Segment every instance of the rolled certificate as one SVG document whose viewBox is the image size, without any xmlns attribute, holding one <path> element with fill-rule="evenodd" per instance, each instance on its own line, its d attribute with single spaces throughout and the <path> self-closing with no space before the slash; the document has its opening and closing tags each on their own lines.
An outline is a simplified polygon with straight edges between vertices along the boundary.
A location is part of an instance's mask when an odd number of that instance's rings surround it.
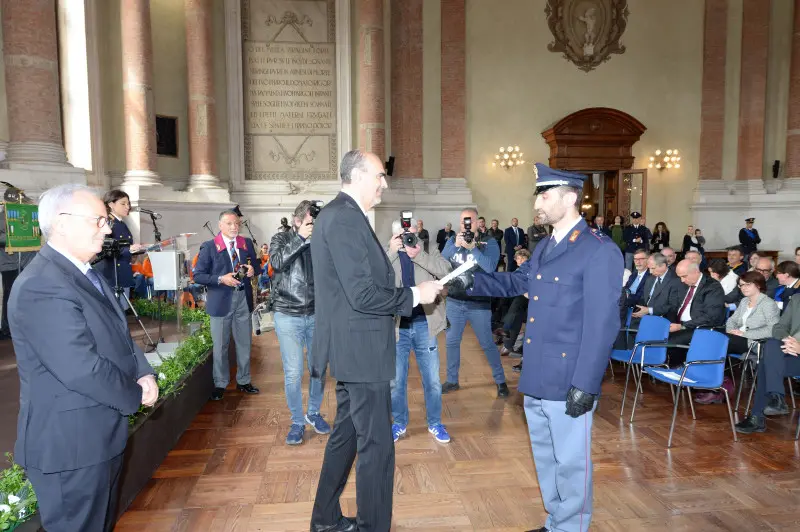
<svg viewBox="0 0 800 532">
<path fill-rule="evenodd" d="M 438 282 L 443 285 L 447 284 L 462 274 L 475 267 L 477 263 L 475 262 L 473 257 L 469 255 L 466 262 L 439 280 Z"/>
</svg>

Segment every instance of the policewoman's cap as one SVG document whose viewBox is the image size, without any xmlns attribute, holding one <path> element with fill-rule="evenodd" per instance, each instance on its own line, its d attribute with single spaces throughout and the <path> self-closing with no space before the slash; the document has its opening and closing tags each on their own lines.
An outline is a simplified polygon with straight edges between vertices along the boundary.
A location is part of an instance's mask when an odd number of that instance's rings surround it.
<svg viewBox="0 0 800 532">
<path fill-rule="evenodd" d="M 553 169 L 540 163 L 534 164 L 534 171 L 536 178 L 536 192 L 539 193 L 549 189 L 561 186 L 565 186 L 582 189 L 587 176 L 582 174 L 567 172 Z"/>
</svg>

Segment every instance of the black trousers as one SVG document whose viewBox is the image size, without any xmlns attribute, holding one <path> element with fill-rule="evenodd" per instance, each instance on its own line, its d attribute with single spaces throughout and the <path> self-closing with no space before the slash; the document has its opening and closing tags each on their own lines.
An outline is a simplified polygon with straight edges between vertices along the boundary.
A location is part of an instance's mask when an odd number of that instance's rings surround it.
<svg viewBox="0 0 800 532">
<path fill-rule="evenodd" d="M 391 391 L 389 382 L 365 383 L 352 383 L 338 382 L 336 388 L 337 410 L 334 426 L 325 449 L 325 454 L 312 513 L 312 525 L 334 525 L 342 516 L 340 498 L 357 454 L 359 459 L 356 468 L 356 498 L 358 509 L 357 521 L 359 532 L 388 532 L 391 526 L 395 459 L 394 444 L 391 429 Z"/>
<path fill-rule="evenodd" d="M 12 270 L 10 271 L 4 271 L 1 273 L 2 279 L 3 299 L 2 320 L 0 324 L 0 333 L 6 334 L 10 334 L 8 318 L 8 301 L 13 284 L 18 276 L 18 270 Z"/>
<path fill-rule="evenodd" d="M 771 395 L 785 395 L 785 377 L 800 376 L 800 357 L 784 354 L 781 350 L 782 340 L 769 339 L 762 348 L 762 357 L 758 367 L 758 370 L 754 402 L 752 413 L 758 416 L 763 416 L 763 410 L 768 404 Z"/>
<path fill-rule="evenodd" d="M 54 473 L 45 473 L 33 468 L 27 468 L 26 472 L 37 496 L 43 528 L 48 532 L 107 532 L 113 530 L 116 520 L 116 516 L 119 480 L 123 462 L 123 453 L 111 460 L 88 467 L 74 470 Z"/>
<path fill-rule="evenodd" d="M 504 329 L 508 332 L 508 336 L 504 341 L 504 345 L 508 350 L 512 350 L 519 334 L 523 323 L 527 316 L 528 299 L 523 296 L 516 296 L 513 300 L 504 318 Z"/>
</svg>

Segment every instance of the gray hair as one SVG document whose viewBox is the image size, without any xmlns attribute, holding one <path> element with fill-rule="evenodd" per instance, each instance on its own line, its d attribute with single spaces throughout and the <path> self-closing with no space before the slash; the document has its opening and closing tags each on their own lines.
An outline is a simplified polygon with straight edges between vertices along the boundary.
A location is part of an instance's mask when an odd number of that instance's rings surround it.
<svg viewBox="0 0 800 532">
<path fill-rule="evenodd" d="M 694 256 L 695 254 L 698 258 L 702 259 L 702 255 L 699 252 L 691 250 L 689 251 L 687 251 L 684 256 L 684 259 L 689 259 L 690 254 L 691 255 Z"/>
<path fill-rule="evenodd" d="M 220 212 L 218 220 L 222 220 L 225 216 L 230 215 L 236 216 L 237 219 L 239 219 L 239 214 L 235 211 L 232 209 L 227 209 Z"/>
<path fill-rule="evenodd" d="M 340 175 L 342 183 L 351 183 L 352 179 L 352 173 L 354 169 L 358 169 L 362 171 L 366 171 L 366 154 L 359 149 L 349 151 L 345 154 L 341 162 L 340 169 Z"/>
<path fill-rule="evenodd" d="M 697 263 L 690 261 L 689 262 L 688 266 L 688 271 L 699 271 L 700 269 L 700 265 Z"/>
<path fill-rule="evenodd" d="M 402 224 L 400 220 L 394 220 L 392 223 L 392 235 L 400 233 L 404 232 L 403 231 Z M 414 228 L 416 226 L 417 220 L 413 218 L 411 220 L 411 228 Z"/>
<path fill-rule="evenodd" d="M 83 192 L 91 195 L 100 199 L 100 195 L 97 190 L 81 184 L 69 183 L 52 188 L 44 192 L 40 197 L 38 206 L 39 226 L 46 239 L 49 240 L 56 217 L 61 213 L 68 211 L 72 205 L 75 194 Z"/>
<path fill-rule="evenodd" d="M 473 207 L 466 207 L 461 210 L 462 214 L 464 212 L 469 212 L 474 213 L 475 223 L 477 223 L 477 219 L 479 214 L 477 208 Z"/>
<path fill-rule="evenodd" d="M 759 261 L 763 260 L 767 260 L 769 265 L 770 269 L 774 271 L 775 267 L 775 262 L 771 257 L 762 255 L 759 255 Z"/>
<path fill-rule="evenodd" d="M 654 262 L 656 266 L 663 266 L 667 264 L 667 259 L 663 254 L 659 252 L 656 252 L 652 254 L 651 253 L 650 257 Z"/>
</svg>

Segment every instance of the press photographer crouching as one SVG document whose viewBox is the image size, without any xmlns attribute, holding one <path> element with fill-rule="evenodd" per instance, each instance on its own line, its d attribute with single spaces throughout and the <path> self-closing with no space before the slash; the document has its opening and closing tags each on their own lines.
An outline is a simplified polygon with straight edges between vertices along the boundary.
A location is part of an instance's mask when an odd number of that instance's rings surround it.
<svg viewBox="0 0 800 532">
<path fill-rule="evenodd" d="M 428 430 L 439 443 L 447 443 L 451 440 L 445 427 L 441 422 L 442 399 L 439 372 L 439 357 L 437 337 L 446 327 L 445 299 L 440 297 L 432 303 L 419 305 L 414 308 L 410 317 L 397 318 L 396 367 L 395 379 L 391 383 L 391 396 L 393 421 L 392 432 L 395 443 L 406 431 L 409 417 L 407 393 L 407 386 L 410 352 L 414 350 L 422 381 L 426 410 Z M 392 233 L 387 253 L 395 274 L 395 287 L 412 287 L 421 282 L 440 279 L 451 271 L 450 263 L 444 259 L 435 247 L 426 252 L 422 249 L 424 245 L 423 240 L 417 238 L 418 225 L 407 211 L 401 214 L 401 220 L 393 222 Z"/>
<path fill-rule="evenodd" d="M 320 415 L 320 407 L 323 399 L 326 368 L 322 368 L 321 377 L 309 377 L 309 396 L 307 414 L 303 415 L 302 381 L 304 366 L 310 368 L 315 321 L 315 305 L 314 282 L 310 242 L 315 220 L 320 211 L 321 203 L 304 200 L 296 207 L 292 219 L 293 224 L 290 230 L 277 232 L 271 239 L 269 261 L 274 273 L 270 295 L 270 301 L 274 314 L 275 330 L 278 338 L 283 366 L 286 401 L 291 414 L 291 425 L 285 441 L 289 446 L 302 444 L 306 422 L 319 434 L 328 434 L 332 428 Z M 307 354 L 304 360 L 304 347 Z"/>
<path fill-rule="evenodd" d="M 130 290 L 135 284 L 131 263 L 131 254 L 139 252 L 145 247 L 139 244 L 133 244 L 132 234 L 123 219 L 129 215 L 131 207 L 128 194 L 120 190 L 112 190 L 104 194 L 103 200 L 109 216 L 109 226 L 112 232 L 105 237 L 102 250 L 97 256 L 98 261 L 93 264 L 94 268 L 100 272 L 111 287 L 115 289 L 121 288 L 126 297 L 118 297 L 122 309 L 127 311 L 128 305 L 127 300 L 130 296 Z"/>
</svg>

